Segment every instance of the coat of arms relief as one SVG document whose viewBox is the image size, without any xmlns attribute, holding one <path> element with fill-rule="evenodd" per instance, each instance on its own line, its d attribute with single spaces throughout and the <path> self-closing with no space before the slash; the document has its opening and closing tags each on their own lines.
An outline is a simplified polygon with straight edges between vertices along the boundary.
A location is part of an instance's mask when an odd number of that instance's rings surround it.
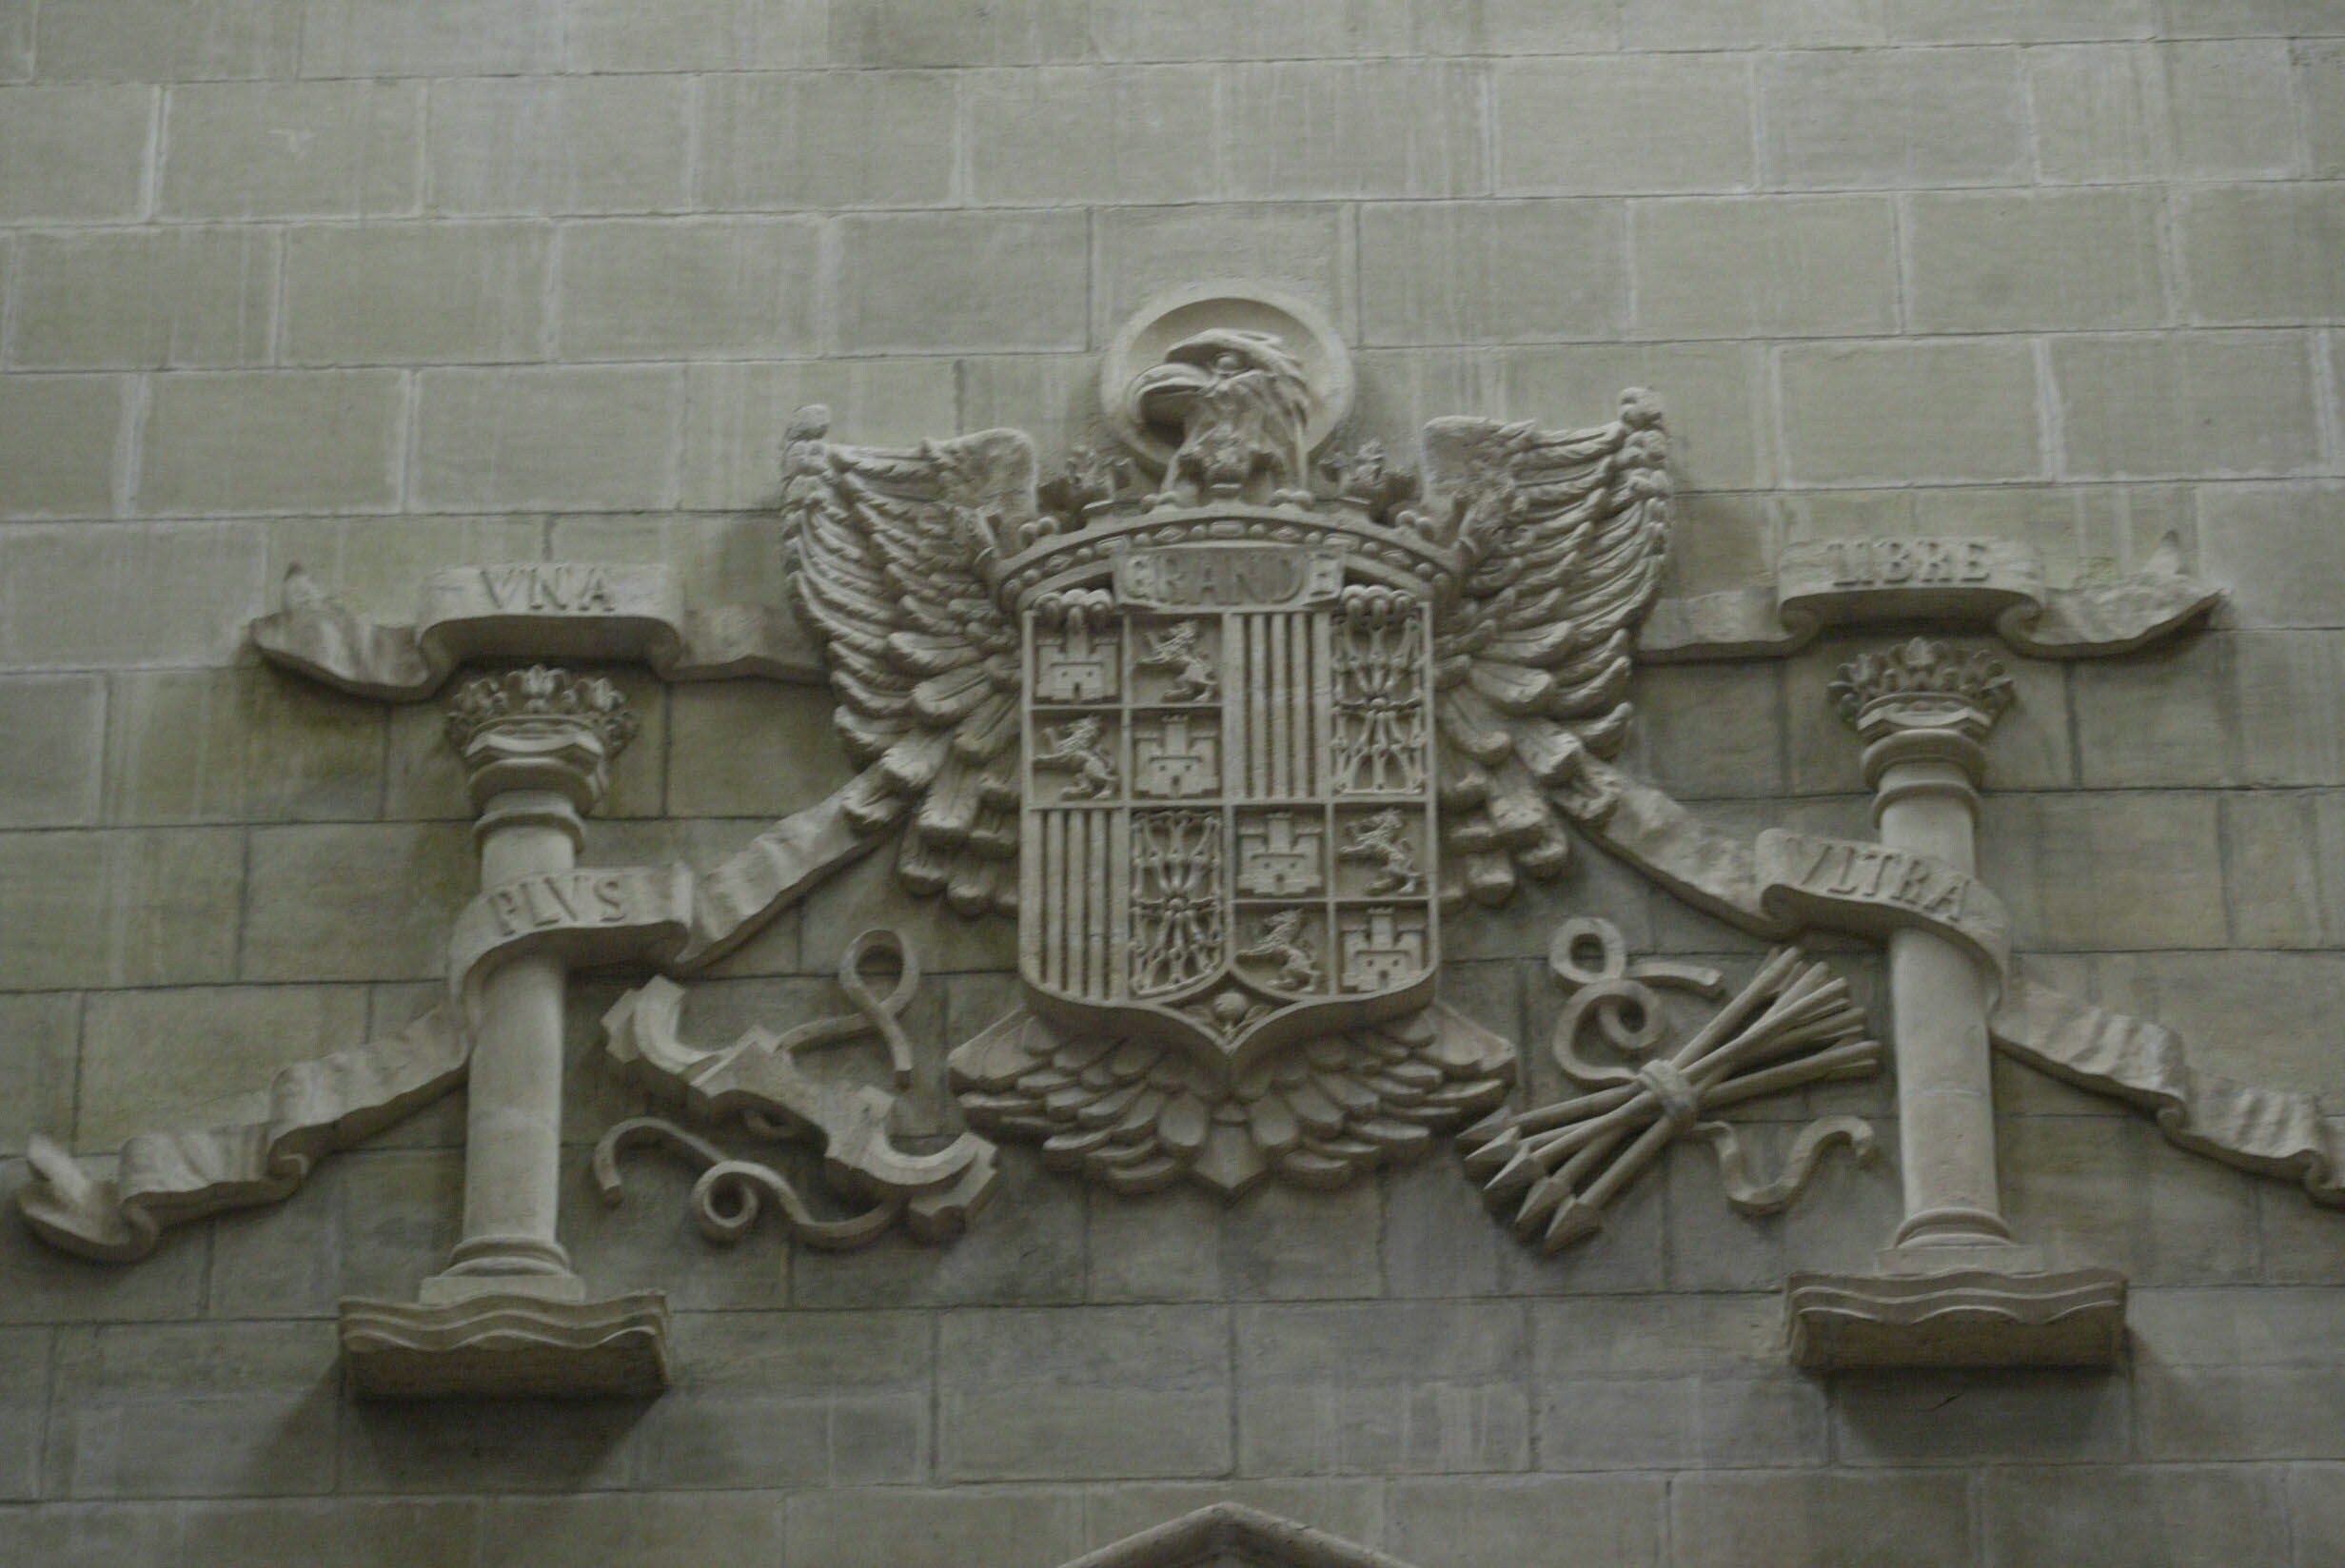
<svg viewBox="0 0 2345 1568">
<path fill-rule="evenodd" d="M 656 1292 L 595 1299 L 558 1241 L 561 999 L 571 966 L 623 964 L 658 970 L 605 1018 L 609 1062 L 682 1110 L 613 1126 L 595 1153 L 596 1182 L 616 1202 L 627 1151 L 656 1146 L 698 1167 L 694 1212 L 712 1240 L 739 1240 L 770 1209 L 807 1245 L 855 1247 L 895 1229 L 949 1243 L 994 1194 L 1000 1140 L 1037 1144 L 1043 1163 L 1129 1193 L 1193 1182 L 1234 1199 L 1265 1181 L 1336 1186 L 1458 1135 L 1468 1173 L 1526 1242 L 1560 1249 L 1601 1228 L 1606 1204 L 1682 1137 L 1714 1147 L 1727 1203 L 1755 1214 L 1788 1205 L 1829 1148 L 1874 1154 L 1867 1122 L 1823 1115 L 1764 1173 L 1720 1112 L 1750 1099 L 1897 1066 L 1904 1219 L 1874 1271 L 1788 1282 L 1791 1350 L 1809 1365 L 2106 1361 L 2122 1338 L 2125 1282 L 2109 1269 L 2051 1266 L 2002 1220 L 1996 1186 L 1989 1049 L 2150 1108 L 2177 1143 L 2345 1203 L 2334 1133 L 2314 1099 L 2196 1072 L 2167 1031 L 2059 993 L 2026 974 L 1973 851 L 1988 735 L 2012 696 L 1994 653 L 1910 633 L 1987 632 L 2025 657 L 2100 657 L 2186 632 L 2218 596 L 2164 556 L 2133 578 L 2052 589 L 2027 551 L 1995 540 L 1931 537 L 1786 551 L 1772 582 L 1702 598 L 1662 598 L 1671 482 L 1660 400 L 1632 389 L 1608 421 L 1579 429 L 1448 417 L 1424 429 L 1413 467 L 1333 440 L 1351 384 L 1344 345 L 1310 307 L 1268 294 L 1196 289 L 1135 319 L 1105 359 L 1101 401 L 1119 443 L 1045 464 L 1027 435 L 999 429 L 889 451 L 832 442 L 827 410 L 802 409 L 785 433 L 776 546 L 790 561 L 790 604 L 692 606 L 666 569 L 573 561 L 436 573 L 410 625 L 360 617 L 297 573 L 253 637 L 268 658 L 361 697 L 421 701 L 471 663 L 449 714 L 478 819 L 483 890 L 450 934 L 446 1000 L 402 1032 L 286 1070 L 237 1126 L 134 1137 L 109 1167 L 36 1140 L 21 1209 L 40 1236 L 117 1262 L 142 1256 L 172 1224 L 290 1195 L 318 1160 L 468 1079 L 465 1239 L 416 1302 L 345 1302 L 343 1339 L 359 1387 L 384 1394 L 646 1391 L 667 1378 L 665 1303 Z M 702 1048 L 684 1039 L 685 979 L 847 864 L 877 852 L 946 919 L 1016 921 L 1021 1001 L 944 1058 L 968 1130 L 923 1147 L 897 1143 L 889 1090 L 801 1066 L 807 1050 L 877 1040 L 900 1089 L 916 1056 L 898 1016 L 918 984 L 918 932 L 867 931 L 850 944 L 838 981 L 852 1011 Z M 828 684 L 855 777 L 709 869 L 578 864 L 609 762 L 634 732 L 615 687 L 535 660 L 642 660 L 668 679 L 757 677 Z M 1620 765 L 1639 661 L 1775 657 L 1835 624 L 1897 629 L 1832 687 L 1876 794 L 1877 842 L 1720 832 Z M 1598 845 L 1707 913 L 1783 943 L 1738 987 L 1713 969 L 1631 955 L 1609 922 L 1579 911 L 1554 931 L 1550 965 L 1567 1000 L 1547 1048 L 1570 1090 L 1521 1107 L 1518 1047 L 1442 1000 L 1443 929 L 1568 871 L 1580 842 Z M 1888 1018 L 1868 1019 L 1842 976 L 1798 943 L 1809 930 L 1853 934 L 1888 948 Z M 812 1145 L 815 1167 L 732 1152 L 741 1141 Z M 1673 1035 L 1663 993 L 1688 999 L 1702 1021 Z"/>
<path fill-rule="evenodd" d="M 1028 438 L 999 430 L 896 454 L 823 444 L 818 416 L 798 427 L 785 496 L 801 603 L 831 664 L 844 741 L 872 771 L 849 812 L 873 827 L 901 817 L 900 873 L 958 910 L 1015 911 L 1026 1005 L 952 1054 L 953 1082 L 979 1131 L 1041 1139 L 1045 1157 L 1131 1191 L 1189 1178 L 1233 1194 L 1267 1177 L 1327 1186 L 1425 1145 L 1505 1098 L 1513 1049 L 1436 999 L 1442 919 L 1567 864 L 1566 817 L 1604 806 L 1582 762 L 1616 753 L 1626 732 L 1633 628 L 1660 582 L 1667 490 L 1658 408 L 1637 394 L 1611 425 L 1561 435 L 1466 420 L 1435 426 L 1421 491 L 1364 463 L 1313 466 L 1304 427 L 1315 400 L 1296 360 L 1271 335 L 1219 328 L 1182 339 L 1125 390 L 1135 421 L 1166 428 L 1172 450 L 1160 474 L 1094 462 L 1042 486 Z"/>
</svg>

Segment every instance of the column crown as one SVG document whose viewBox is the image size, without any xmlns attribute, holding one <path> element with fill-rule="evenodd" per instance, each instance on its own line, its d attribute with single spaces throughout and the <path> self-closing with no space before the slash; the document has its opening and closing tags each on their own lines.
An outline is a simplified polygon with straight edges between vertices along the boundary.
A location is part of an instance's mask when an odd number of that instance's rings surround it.
<svg viewBox="0 0 2345 1568">
<path fill-rule="evenodd" d="M 1961 651 L 1946 643 L 1917 637 L 1881 653 L 1868 653 L 1841 667 L 1828 689 L 1842 716 L 1867 741 L 1877 741 L 1898 732 L 1912 730 L 1952 730 L 1979 741 L 2014 701 L 2013 685 L 2000 664 L 1985 651 Z"/>
<path fill-rule="evenodd" d="M 454 692 L 447 713 L 447 735 L 466 767 L 468 788 L 475 810 L 484 810 L 495 796 L 520 791 L 556 792 L 581 813 L 593 810 L 607 786 L 609 763 L 636 734 L 639 724 L 616 685 L 601 676 L 574 676 L 560 668 L 533 666 L 468 679 Z"/>
</svg>

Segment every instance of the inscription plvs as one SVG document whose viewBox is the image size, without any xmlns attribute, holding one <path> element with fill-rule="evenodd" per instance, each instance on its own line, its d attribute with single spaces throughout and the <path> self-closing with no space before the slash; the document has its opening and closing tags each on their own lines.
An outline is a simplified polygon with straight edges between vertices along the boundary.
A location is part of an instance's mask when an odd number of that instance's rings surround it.
<svg viewBox="0 0 2345 1568">
<path fill-rule="evenodd" d="M 589 926 L 618 925 L 628 921 L 625 878 L 614 872 L 581 871 L 528 877 L 489 890 L 483 895 L 502 936 L 510 938 L 526 932 Z"/>
</svg>

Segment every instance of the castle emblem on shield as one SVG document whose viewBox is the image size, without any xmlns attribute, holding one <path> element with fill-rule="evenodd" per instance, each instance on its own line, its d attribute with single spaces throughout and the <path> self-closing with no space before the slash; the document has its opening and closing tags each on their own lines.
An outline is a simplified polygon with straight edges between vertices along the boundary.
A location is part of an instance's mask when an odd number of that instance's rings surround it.
<svg viewBox="0 0 2345 1568">
<path fill-rule="evenodd" d="M 845 740 L 872 769 L 846 809 L 861 831 L 901 825 L 900 874 L 967 915 L 1016 914 L 1024 1004 L 952 1054 L 953 1084 L 980 1131 L 1040 1140 L 1046 1158 L 1131 1191 L 1190 1178 L 1233 1193 L 1267 1176 L 1335 1186 L 1499 1104 L 1513 1082 L 1513 1049 L 1437 998 L 1443 923 L 1567 862 L 1566 819 L 1610 808 L 1583 763 L 1616 752 L 1626 726 L 1631 633 L 1658 585 L 1667 504 L 1658 409 L 1632 392 L 1615 423 L 1565 434 L 1481 420 L 1439 420 L 1425 432 L 1423 479 L 1389 465 L 1374 445 L 1314 459 L 1336 417 L 1309 340 L 1217 324 L 1182 332 L 1175 314 L 1126 381 L 1119 406 L 1137 460 L 1084 454 L 1043 481 L 1028 437 L 998 430 L 894 452 L 832 445 L 818 409 L 793 426 L 785 500 L 801 609 L 825 644 Z"/>
</svg>

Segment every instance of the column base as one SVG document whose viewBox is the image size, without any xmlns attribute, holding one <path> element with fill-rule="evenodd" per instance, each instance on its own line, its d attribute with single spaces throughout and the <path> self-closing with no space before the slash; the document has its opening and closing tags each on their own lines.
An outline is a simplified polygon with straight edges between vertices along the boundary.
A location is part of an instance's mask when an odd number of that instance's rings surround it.
<svg viewBox="0 0 2345 1568">
<path fill-rule="evenodd" d="M 1960 1267 L 1935 1273 L 1794 1274 L 1785 1288 L 1791 1360 L 1809 1369 L 1912 1367 L 2105 1366 L 2117 1362 L 2124 1343 L 2126 1280 L 2113 1268 L 2087 1268 L 2047 1272 Z"/>
<path fill-rule="evenodd" d="M 367 1398 L 591 1398 L 656 1395 L 669 1385 L 669 1317 L 663 1294 L 646 1291 L 598 1301 L 563 1301 L 534 1293 L 480 1294 L 438 1303 L 344 1299 L 340 1304 L 340 1339 L 353 1390 Z"/>
</svg>

